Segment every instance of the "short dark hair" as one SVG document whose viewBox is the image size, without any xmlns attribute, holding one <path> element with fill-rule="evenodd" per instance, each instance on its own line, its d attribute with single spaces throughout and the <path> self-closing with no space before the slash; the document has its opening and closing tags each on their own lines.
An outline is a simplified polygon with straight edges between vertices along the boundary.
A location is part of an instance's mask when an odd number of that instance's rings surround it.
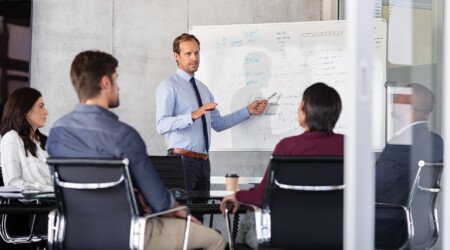
<svg viewBox="0 0 450 250">
<path fill-rule="evenodd" d="M 101 90 L 100 81 L 103 76 L 107 76 L 112 79 L 112 76 L 115 72 L 118 65 L 117 59 L 111 55 L 107 53 L 99 51 L 85 51 L 78 54 L 74 59 L 71 66 L 70 74 L 72 83 L 77 93 L 80 102 L 83 102 L 88 99 L 98 96 Z"/>
<path fill-rule="evenodd" d="M 11 93 L 6 102 L 0 126 L 0 135 L 3 136 L 9 131 L 14 130 L 19 134 L 24 143 L 25 153 L 27 157 L 29 151 L 34 157 L 37 157 L 36 151 L 37 151 L 36 145 L 31 138 L 31 134 L 32 126 L 28 122 L 26 118 L 27 114 L 42 95 L 38 90 L 26 87 L 28 88 L 21 88 L 17 89 Z M 47 140 L 46 136 L 40 133 L 38 129 L 34 132 L 39 141 L 41 149 L 45 149 L 45 145 Z"/>
<path fill-rule="evenodd" d="M 323 83 L 319 82 L 310 86 L 304 91 L 303 95 L 303 99 L 305 102 L 303 110 L 305 113 L 305 122 L 308 127 L 309 131 L 322 131 L 331 134 L 338 119 L 340 115 L 342 107 L 340 96 L 334 88 L 330 87 Z"/>
</svg>

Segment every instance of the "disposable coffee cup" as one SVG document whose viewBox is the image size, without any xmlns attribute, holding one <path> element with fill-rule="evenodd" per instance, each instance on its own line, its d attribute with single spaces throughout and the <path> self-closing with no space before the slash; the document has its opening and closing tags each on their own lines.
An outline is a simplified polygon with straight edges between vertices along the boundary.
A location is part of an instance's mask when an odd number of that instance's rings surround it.
<svg viewBox="0 0 450 250">
<path fill-rule="evenodd" d="M 225 178 L 226 180 L 226 191 L 228 191 L 233 192 L 238 190 L 239 177 L 238 174 L 226 174 Z"/>
</svg>

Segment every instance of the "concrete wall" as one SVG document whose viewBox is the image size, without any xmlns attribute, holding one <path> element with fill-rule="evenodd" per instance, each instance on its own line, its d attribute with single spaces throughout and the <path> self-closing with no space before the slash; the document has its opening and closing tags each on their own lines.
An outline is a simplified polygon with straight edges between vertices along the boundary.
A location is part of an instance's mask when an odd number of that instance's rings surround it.
<svg viewBox="0 0 450 250">
<path fill-rule="evenodd" d="M 188 32 L 189 27 L 200 25 L 215 25 L 284 22 L 313 21 L 321 20 L 322 1 L 312 0 L 184 0 L 137 0 L 133 1 L 121 0 L 33 0 L 33 7 L 31 77 L 31 86 L 40 90 L 50 114 L 46 126 L 42 131 L 47 134 L 53 123 L 62 116 L 72 110 L 78 101 L 70 82 L 69 73 L 71 61 L 80 51 L 96 49 L 111 53 L 119 60 L 118 81 L 120 88 L 120 107 L 112 110 L 119 115 L 120 119 L 136 128 L 145 140 L 149 154 L 165 155 L 164 136 L 158 135 L 155 129 L 155 89 L 161 81 L 176 71 L 176 64 L 172 54 L 172 42 L 175 37 L 184 32 Z M 269 160 L 271 152 L 211 152 L 212 175 L 223 175 L 227 172 L 235 172 L 243 176 L 262 176 Z"/>
</svg>

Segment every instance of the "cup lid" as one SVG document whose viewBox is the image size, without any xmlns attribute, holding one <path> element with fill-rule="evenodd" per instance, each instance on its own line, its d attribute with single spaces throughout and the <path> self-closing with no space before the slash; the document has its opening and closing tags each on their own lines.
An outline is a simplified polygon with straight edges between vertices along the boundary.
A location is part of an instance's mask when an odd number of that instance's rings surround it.
<svg viewBox="0 0 450 250">
<path fill-rule="evenodd" d="M 232 173 L 228 173 L 224 176 L 227 177 L 239 177 L 238 174 Z"/>
</svg>

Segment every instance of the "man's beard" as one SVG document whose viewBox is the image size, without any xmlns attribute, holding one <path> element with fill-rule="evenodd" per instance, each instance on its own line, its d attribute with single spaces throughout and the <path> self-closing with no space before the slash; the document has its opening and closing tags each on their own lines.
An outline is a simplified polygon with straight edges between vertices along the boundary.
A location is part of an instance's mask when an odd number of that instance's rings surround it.
<svg viewBox="0 0 450 250">
<path fill-rule="evenodd" d="M 110 100 L 109 104 L 109 108 L 114 108 L 118 107 L 120 103 L 119 98 L 115 99 L 117 100 Z"/>
</svg>

